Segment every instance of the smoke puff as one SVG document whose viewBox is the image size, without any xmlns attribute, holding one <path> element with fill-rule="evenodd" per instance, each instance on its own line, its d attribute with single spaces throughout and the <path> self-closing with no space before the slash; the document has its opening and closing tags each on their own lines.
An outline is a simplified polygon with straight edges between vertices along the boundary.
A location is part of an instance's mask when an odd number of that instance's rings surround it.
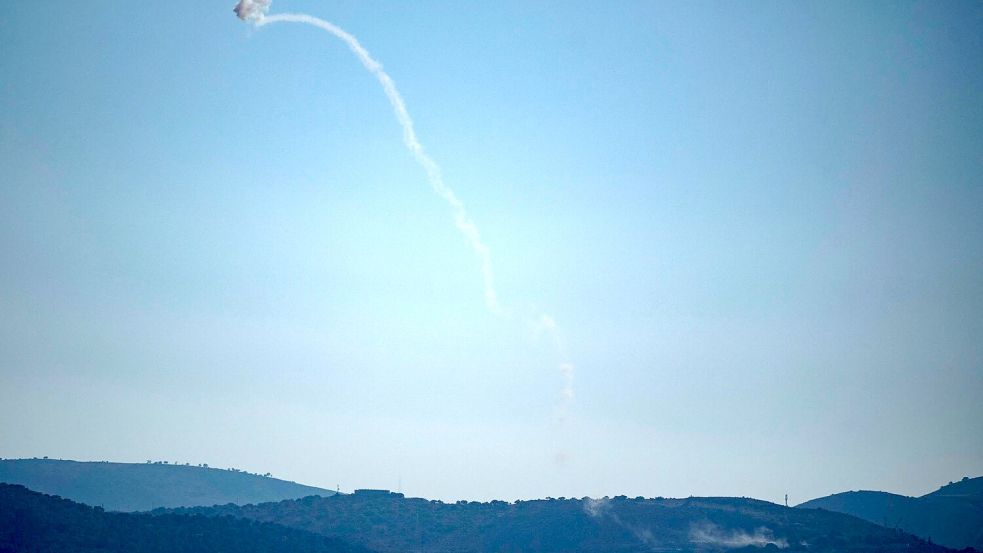
<svg viewBox="0 0 983 553">
<path fill-rule="evenodd" d="M 586 497 L 583 501 L 583 510 L 590 516 L 596 518 L 605 515 L 610 509 L 610 502 L 608 498 L 601 498 L 597 499 Z"/>
<path fill-rule="evenodd" d="M 241 20 L 254 22 L 263 19 L 271 4 L 271 0 L 239 0 L 233 10 Z"/>
<path fill-rule="evenodd" d="M 657 539 L 650 529 L 635 525 L 622 520 L 613 510 L 611 501 L 606 497 L 598 499 L 593 499 L 588 497 L 583 499 L 583 509 L 589 516 L 595 519 L 601 520 L 608 518 L 616 524 L 626 530 L 632 533 L 637 540 L 654 550 L 659 544 Z"/>
<path fill-rule="evenodd" d="M 739 529 L 727 531 L 711 523 L 705 523 L 698 525 L 693 525 L 690 530 L 690 541 L 695 544 L 710 545 L 725 548 L 742 548 L 750 546 L 759 547 L 764 547 L 768 545 L 774 545 L 781 549 L 788 548 L 787 539 L 775 537 L 770 529 L 764 527 L 758 528 L 751 534 Z"/>
</svg>

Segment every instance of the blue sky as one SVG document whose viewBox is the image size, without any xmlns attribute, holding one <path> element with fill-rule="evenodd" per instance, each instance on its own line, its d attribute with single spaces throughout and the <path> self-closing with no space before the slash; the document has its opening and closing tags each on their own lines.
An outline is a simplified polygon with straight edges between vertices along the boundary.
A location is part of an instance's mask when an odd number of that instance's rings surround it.
<svg viewBox="0 0 983 553">
<path fill-rule="evenodd" d="M 520 317 L 497 317 L 484 308 L 478 262 L 408 151 L 382 90 L 342 43 L 318 29 L 282 24 L 256 30 L 236 19 L 227 2 L 9 2 L 0 13 L 0 358 L 0 455 L 139 461 L 157 459 L 237 467 L 327 487 L 402 487 L 410 494 L 444 499 L 603 495 L 740 495 L 797 501 L 860 487 L 920 495 L 961 476 L 983 474 L 983 250 L 983 37 L 983 10 L 977 2 L 754 3 L 325 2 L 276 0 L 271 11 L 307 12 L 345 27 L 383 64 L 406 101 L 421 141 L 470 211 L 492 253 L 499 296 L 515 313 L 549 313 L 560 323 L 575 372 L 576 398 L 565 421 L 557 415 L 562 384 L 552 347 Z"/>
</svg>

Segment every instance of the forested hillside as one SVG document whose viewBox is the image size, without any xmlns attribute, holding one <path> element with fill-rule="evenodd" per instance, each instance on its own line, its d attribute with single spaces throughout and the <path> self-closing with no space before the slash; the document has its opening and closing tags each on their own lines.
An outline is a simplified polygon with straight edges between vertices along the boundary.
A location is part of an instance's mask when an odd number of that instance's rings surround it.
<svg viewBox="0 0 983 553">
<path fill-rule="evenodd" d="M 268 523 L 225 517 L 209 517 L 178 515 L 154 516 L 147 514 L 111 513 L 64 499 L 34 492 L 17 485 L 0 484 L 0 553 L 278 553 L 287 552 L 310 553 L 368 553 L 365 549 L 338 540 Z"/>
<path fill-rule="evenodd" d="M 408 499 L 396 494 L 357 494 L 324 498 L 315 497 L 259 505 L 180 509 L 173 512 L 214 516 L 227 515 L 277 523 L 340 538 L 386 553 L 413 551 L 428 553 L 564 552 L 719 551 L 777 549 L 789 551 L 835 552 L 940 552 L 946 549 L 927 543 L 915 537 L 839 513 L 789 508 L 758 500 L 729 498 L 650 499 L 619 497 L 608 499 L 550 499 L 510 503 L 495 501 L 488 503 L 464 502 L 449 504 L 421 499 Z"/>
<path fill-rule="evenodd" d="M 850 491 L 812 500 L 797 506 L 801 508 L 822 509 L 849 514 L 891 528 L 897 528 L 933 542 L 955 548 L 972 547 L 983 550 L 983 477 L 975 478 L 965 478 L 957 482 L 952 482 L 933 492 L 920 497 L 910 497 L 878 491 Z"/>
</svg>

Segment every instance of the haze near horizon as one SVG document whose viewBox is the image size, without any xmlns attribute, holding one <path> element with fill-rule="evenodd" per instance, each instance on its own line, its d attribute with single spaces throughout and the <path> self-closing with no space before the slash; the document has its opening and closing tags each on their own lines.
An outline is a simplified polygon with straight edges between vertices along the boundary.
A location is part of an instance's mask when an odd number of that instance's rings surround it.
<svg viewBox="0 0 983 553">
<path fill-rule="evenodd" d="M 981 345 L 983 302 L 983 139 L 983 7 L 978 3 L 575 3 L 505 2 L 486 4 L 276 1 L 269 12 L 309 12 L 357 36 L 398 86 L 422 143 L 464 205 L 490 251 L 498 298 L 515 313 L 548 313 L 562 324 L 564 352 L 576 363 L 574 398 L 568 399 L 554 344 L 523 317 L 500 316 L 487 310 L 480 263 L 405 145 L 386 96 L 345 45 L 321 31 L 293 25 L 247 26 L 236 20 L 226 2 L 11 4 L 0 13 L 0 241 L 5 261 L 0 290 L 0 456 L 143 462 L 146 458 L 237 467 L 329 489 L 401 488 L 409 495 L 446 499 L 612 496 L 747 496 L 794 503 L 844 490 L 870 488 L 917 496 L 962 476 L 983 474 Z"/>
</svg>

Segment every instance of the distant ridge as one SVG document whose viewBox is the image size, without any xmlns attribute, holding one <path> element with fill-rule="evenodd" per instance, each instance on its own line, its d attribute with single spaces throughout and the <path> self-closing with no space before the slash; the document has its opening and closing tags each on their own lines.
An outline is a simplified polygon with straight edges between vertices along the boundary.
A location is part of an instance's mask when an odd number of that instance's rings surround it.
<svg viewBox="0 0 983 553">
<path fill-rule="evenodd" d="M 503 501 L 442 503 L 379 490 L 366 490 L 352 494 L 243 506 L 231 505 L 155 511 L 151 514 L 184 514 L 240 518 L 280 524 L 357 544 L 381 553 L 708 553 L 791 552 L 814 553 L 943 553 L 952 551 L 939 545 L 841 513 L 791 508 L 753 499 L 712 497 L 677 499 L 656 498 L 546 499 L 508 503 Z"/>
<path fill-rule="evenodd" d="M 956 482 L 950 482 L 949 484 L 942 486 L 937 490 L 921 497 L 970 497 L 983 498 L 983 477 L 971 478 L 966 477 L 961 480 Z"/>
<path fill-rule="evenodd" d="M 92 506 L 98 506 L 111 511 L 144 511 L 161 508 L 204 506 L 232 503 L 241 505 L 300 498 L 313 495 L 327 496 L 334 495 L 332 491 L 268 477 L 237 471 L 187 465 L 140 463 L 85 462 L 47 459 L 0 460 L 0 482 L 22 485 L 34 491 L 59 496 Z"/>
<path fill-rule="evenodd" d="M 849 491 L 811 500 L 796 507 L 806 509 L 822 509 L 848 514 L 891 528 L 897 528 L 915 535 L 952 548 L 972 547 L 983 551 L 983 477 L 967 478 L 957 482 L 951 482 L 934 492 L 916 498 L 879 491 Z"/>
<path fill-rule="evenodd" d="M 339 540 L 273 524 L 228 518 L 211 518 L 174 515 L 154 516 L 149 514 L 111 513 L 62 498 L 38 493 L 17 485 L 0 484 L 0 553 L 216 553 L 220 552 L 253 553 L 371 553 L 363 548 Z"/>
</svg>

